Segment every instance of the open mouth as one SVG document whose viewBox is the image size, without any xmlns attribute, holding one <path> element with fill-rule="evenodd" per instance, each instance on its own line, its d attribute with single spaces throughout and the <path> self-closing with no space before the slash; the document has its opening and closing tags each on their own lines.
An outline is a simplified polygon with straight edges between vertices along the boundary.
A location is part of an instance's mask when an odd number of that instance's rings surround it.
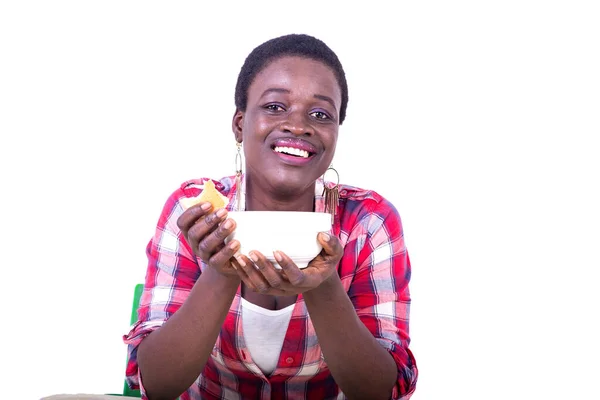
<svg viewBox="0 0 600 400">
<path fill-rule="evenodd" d="M 275 139 L 271 144 L 271 150 L 278 155 L 281 160 L 285 163 L 289 163 L 292 165 L 304 165 L 310 161 L 319 151 L 317 146 L 306 140 L 293 137 L 281 137 Z"/>
<path fill-rule="evenodd" d="M 273 146 L 272 149 L 274 152 L 288 155 L 301 158 L 305 158 L 305 159 L 310 157 L 315 154 L 314 153 L 301 149 L 292 147 L 280 146 Z"/>
</svg>

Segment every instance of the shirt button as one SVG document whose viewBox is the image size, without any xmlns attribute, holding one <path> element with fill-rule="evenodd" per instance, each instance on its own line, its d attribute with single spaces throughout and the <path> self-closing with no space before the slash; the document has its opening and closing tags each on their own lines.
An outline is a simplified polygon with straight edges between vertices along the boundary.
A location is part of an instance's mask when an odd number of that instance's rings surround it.
<svg viewBox="0 0 600 400">
<path fill-rule="evenodd" d="M 294 361 L 292 357 L 287 357 L 286 360 L 287 363 L 290 364 Z"/>
</svg>

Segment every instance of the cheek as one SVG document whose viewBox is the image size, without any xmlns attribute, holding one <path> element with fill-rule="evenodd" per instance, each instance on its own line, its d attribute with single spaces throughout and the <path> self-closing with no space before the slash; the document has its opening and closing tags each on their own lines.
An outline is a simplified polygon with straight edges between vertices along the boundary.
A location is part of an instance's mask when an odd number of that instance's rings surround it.
<svg viewBox="0 0 600 400">
<path fill-rule="evenodd" d="M 254 116 L 250 116 L 244 120 L 243 127 L 243 137 L 248 140 L 264 138 L 270 132 L 273 130 L 273 123 L 267 119 Z"/>
<path fill-rule="evenodd" d="M 332 130 L 327 136 L 327 141 L 328 147 L 332 150 L 330 151 L 335 151 L 336 145 L 337 145 L 338 135 L 338 131 L 336 130 Z"/>
</svg>

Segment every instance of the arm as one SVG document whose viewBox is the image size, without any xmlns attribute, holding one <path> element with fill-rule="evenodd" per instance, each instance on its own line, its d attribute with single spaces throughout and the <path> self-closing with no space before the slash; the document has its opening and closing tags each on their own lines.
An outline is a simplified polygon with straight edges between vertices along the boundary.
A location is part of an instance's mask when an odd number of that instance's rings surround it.
<svg viewBox="0 0 600 400">
<path fill-rule="evenodd" d="M 345 222 L 350 233 L 343 249 L 340 240 L 327 234 L 317 235 L 324 250 L 301 271 L 288 256 L 276 250 L 273 255 L 283 270 L 279 272 L 263 255 L 256 251 L 249 253 L 253 261 L 247 260 L 238 271 L 245 284 L 252 290 L 279 296 L 302 293 L 326 361 L 335 380 L 345 395 L 351 398 L 408 400 L 414 391 L 418 373 L 415 361 L 409 349 L 409 315 L 410 297 L 408 287 L 411 271 L 399 216 L 393 205 L 381 198 L 363 206 L 354 220 L 351 214 Z"/>
<path fill-rule="evenodd" d="M 173 399 L 189 388 L 201 373 L 213 347 L 240 282 L 238 278 L 226 277 L 209 268 L 203 272 L 180 309 L 159 328 L 142 341 L 139 347 L 137 358 L 141 375 L 143 378 L 145 389 L 149 399 Z"/>
<path fill-rule="evenodd" d="M 359 319 L 353 306 L 343 287 L 338 275 L 335 274 L 316 288 L 304 293 L 305 302 L 312 321 L 327 364 L 336 382 L 345 395 L 351 399 L 389 399 L 397 376 L 397 370 L 392 356 L 379 344 L 371 333 Z"/>
<path fill-rule="evenodd" d="M 140 304 L 138 321 L 124 341 L 129 344 L 128 379 L 131 387 L 140 387 L 143 397 L 152 399 L 175 398 L 191 386 L 201 373 L 209 357 L 240 282 L 229 260 L 240 244 L 234 241 L 223 247 L 223 239 L 235 225 L 219 224 L 226 218 L 226 213 L 209 213 L 210 207 L 199 205 L 191 208 L 182 214 L 176 200 L 182 195 L 176 192 L 169 198 L 160 217 L 155 236 L 149 244 L 147 251 L 149 260 L 144 293 Z M 207 262 L 201 272 L 196 255 Z"/>
<path fill-rule="evenodd" d="M 410 298 L 408 286 L 411 273 L 410 261 L 406 250 L 400 218 L 393 205 L 383 200 L 362 215 L 350 234 L 339 267 L 342 282 L 347 282 L 345 289 L 338 277 L 330 278 L 318 287 L 303 294 L 326 360 L 336 381 L 344 393 L 350 398 L 385 398 L 408 399 L 414 391 L 418 374 L 415 361 L 409 349 L 409 316 Z M 384 392 L 369 394 L 363 392 L 370 389 L 376 391 L 381 388 Z M 368 332 L 368 339 L 363 335 Z"/>
</svg>

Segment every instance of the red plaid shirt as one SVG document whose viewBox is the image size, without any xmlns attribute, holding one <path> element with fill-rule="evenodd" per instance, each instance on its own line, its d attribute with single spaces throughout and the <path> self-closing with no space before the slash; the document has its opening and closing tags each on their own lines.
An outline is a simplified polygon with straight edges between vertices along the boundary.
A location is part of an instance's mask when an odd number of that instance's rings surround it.
<svg viewBox="0 0 600 400">
<path fill-rule="evenodd" d="M 410 298 L 408 285 L 411 273 L 410 261 L 405 245 L 400 217 L 391 203 L 372 191 L 341 185 L 339 206 L 332 230 L 344 246 L 344 254 L 338 266 L 338 273 L 360 319 L 379 342 L 394 358 L 398 371 L 397 381 L 393 389 L 392 399 L 408 400 L 415 389 L 418 372 L 415 360 L 409 349 L 409 316 Z M 265 376 L 251 358 L 245 342 L 241 314 L 240 288 L 238 288 L 212 352 L 202 372 L 193 385 L 181 396 L 181 400 L 204 399 L 345 399 L 344 395 L 335 382 L 324 360 L 315 331 L 302 296 L 298 296 L 285 338 L 277 366 L 270 376 Z M 180 308 L 206 265 L 194 256 L 175 223 L 183 211 L 178 199 L 198 196 L 206 179 L 187 181 L 169 197 L 160 216 L 154 236 L 147 246 L 148 264 L 144 291 L 140 303 L 138 320 L 124 339 L 128 346 L 127 381 L 132 388 L 141 388 L 142 397 L 146 398 L 137 365 L 137 347 L 145 337 L 160 326 Z M 216 188 L 230 199 L 228 209 L 233 209 L 237 194 L 234 177 L 227 177 L 215 182 Z M 318 180 L 315 195 L 315 212 L 324 212 L 323 182 Z"/>
</svg>

